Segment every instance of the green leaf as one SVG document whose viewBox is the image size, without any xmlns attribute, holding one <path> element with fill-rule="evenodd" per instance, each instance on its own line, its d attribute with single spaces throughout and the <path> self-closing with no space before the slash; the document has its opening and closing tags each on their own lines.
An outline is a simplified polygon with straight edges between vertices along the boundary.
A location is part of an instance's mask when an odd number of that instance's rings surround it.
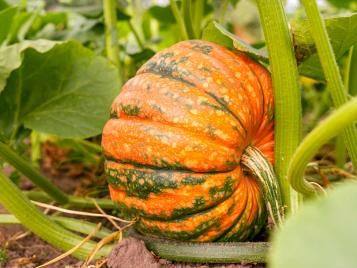
<svg viewBox="0 0 357 268">
<path fill-rule="evenodd" d="M 13 21 L 18 9 L 15 7 L 11 7 L 0 11 L 0 26 L 1 24 L 0 31 L 0 45 L 7 39 L 9 32 L 9 30 L 12 26 Z"/>
<path fill-rule="evenodd" d="M 299 67 L 299 72 L 304 75 L 320 80 L 324 80 L 324 78 L 320 62 L 316 53 L 316 49 L 309 28 L 309 24 L 305 19 L 304 21 L 292 22 L 292 29 L 295 48 L 298 61 L 303 62 Z M 357 13 L 353 14 L 325 19 L 326 26 L 336 58 L 339 59 L 346 53 L 351 46 L 357 44 Z"/>
<path fill-rule="evenodd" d="M 221 45 L 227 48 L 232 49 L 234 48 L 233 43 L 231 38 L 230 38 L 226 35 L 222 34 L 222 32 L 216 27 L 214 22 L 212 21 L 207 25 L 203 31 L 202 35 L 202 39 L 205 40 Z"/>
<path fill-rule="evenodd" d="M 207 26 L 203 33 L 203 39 L 205 40 L 214 42 L 222 45 L 228 48 L 234 48 L 247 54 L 255 58 L 264 62 L 268 62 L 268 55 L 267 51 L 265 47 L 258 49 L 248 44 L 241 39 L 224 28 L 223 26 L 216 22 L 213 22 Z M 217 29 L 215 31 L 214 27 Z"/>
<path fill-rule="evenodd" d="M 2 10 L 8 8 L 10 5 L 4 0 L 0 0 L 0 10 Z"/>
<path fill-rule="evenodd" d="M 357 245 L 357 234 L 356 229 L 357 215 L 356 211 L 357 197 L 357 182 L 349 182 L 339 186 L 332 190 L 327 192 L 327 196 L 321 197 L 308 203 L 299 211 L 288 219 L 283 227 L 273 236 L 273 246 L 269 257 L 270 259 L 270 268 L 287 268 L 316 267 L 330 268 L 341 267 L 348 268 L 357 267 L 357 257 L 356 253 Z"/>
<path fill-rule="evenodd" d="M 163 7 L 157 6 L 152 6 L 148 11 L 151 16 L 161 23 L 168 24 L 174 24 L 176 21 L 173 14 L 171 9 L 170 6 Z"/>
<path fill-rule="evenodd" d="M 40 53 L 44 53 L 51 49 L 57 42 L 45 40 L 37 40 L 35 41 L 25 41 L 19 44 L 14 45 L 0 48 L 0 93 L 5 87 L 7 79 L 12 71 L 20 67 L 22 60 L 22 52 L 29 48 L 32 48 Z"/>
<path fill-rule="evenodd" d="M 330 3 L 335 6 L 339 8 L 343 8 L 348 9 L 355 11 L 357 10 L 357 1 L 355 0 L 326 0 Z"/>
<path fill-rule="evenodd" d="M 117 70 L 102 57 L 95 56 L 93 52 L 83 47 L 76 41 L 54 44 L 52 49 L 42 52 L 29 46 L 24 50 L 15 47 L 22 45 L 16 45 L 9 47 L 15 50 L 22 51 L 22 64 L 19 68 L 12 72 L 3 91 L 0 96 L 0 128 L 7 137 L 14 137 L 19 127 L 23 126 L 41 132 L 53 134 L 67 138 L 83 138 L 99 134 L 108 116 L 111 102 L 118 93 L 119 86 Z M 18 60 L 19 56 L 13 54 L 8 56 L 7 62 L 11 62 L 11 56 Z"/>
</svg>

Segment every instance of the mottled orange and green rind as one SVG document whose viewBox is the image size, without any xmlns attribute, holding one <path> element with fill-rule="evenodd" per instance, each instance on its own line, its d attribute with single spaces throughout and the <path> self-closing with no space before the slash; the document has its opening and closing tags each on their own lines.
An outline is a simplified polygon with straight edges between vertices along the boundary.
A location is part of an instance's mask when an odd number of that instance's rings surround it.
<svg viewBox="0 0 357 268">
<path fill-rule="evenodd" d="M 269 71 L 242 53 L 233 52 L 215 44 L 204 41 L 184 41 L 158 53 L 140 68 L 136 75 L 124 85 L 121 92 L 112 105 L 112 114 L 103 131 L 102 147 L 107 158 L 106 171 L 111 197 L 128 216 L 139 218 L 137 228 L 141 233 L 182 240 L 203 241 L 242 241 L 251 238 L 259 232 L 266 219 L 266 213 L 261 191 L 255 179 L 243 174 L 240 164 L 240 158 L 246 147 L 250 145 L 257 147 L 272 164 L 274 160 L 274 136 L 273 116 L 274 112 L 273 95 Z"/>
</svg>

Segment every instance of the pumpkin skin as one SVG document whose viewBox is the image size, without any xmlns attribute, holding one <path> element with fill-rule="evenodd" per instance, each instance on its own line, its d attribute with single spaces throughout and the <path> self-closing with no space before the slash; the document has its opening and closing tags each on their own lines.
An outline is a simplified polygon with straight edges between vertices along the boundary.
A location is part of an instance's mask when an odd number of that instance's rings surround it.
<svg viewBox="0 0 357 268">
<path fill-rule="evenodd" d="M 124 85 L 121 92 L 112 105 L 112 117 L 103 128 L 102 145 L 106 158 L 105 168 L 112 199 L 127 216 L 138 218 L 137 230 L 145 234 L 181 240 L 200 241 L 241 241 L 249 239 L 258 233 L 266 221 L 266 212 L 261 190 L 255 179 L 244 171 L 240 163 L 241 156 L 248 145 L 256 146 L 272 164 L 274 160 L 273 99 L 270 75 L 265 68 L 242 53 L 233 52 L 212 42 L 193 40 L 181 42 L 156 54 L 138 70 L 137 74 Z"/>
</svg>

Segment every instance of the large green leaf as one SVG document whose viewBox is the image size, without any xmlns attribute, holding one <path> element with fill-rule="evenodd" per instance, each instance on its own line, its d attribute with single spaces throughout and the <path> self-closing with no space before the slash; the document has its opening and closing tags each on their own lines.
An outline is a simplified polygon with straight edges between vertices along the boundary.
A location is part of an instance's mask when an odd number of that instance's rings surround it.
<svg viewBox="0 0 357 268">
<path fill-rule="evenodd" d="M 119 89 L 117 70 L 107 62 L 104 58 L 96 56 L 90 50 L 83 47 L 77 42 L 73 41 L 54 45 L 52 49 L 44 51 L 40 51 L 29 45 L 24 49 L 20 50 L 21 45 L 14 45 L 7 49 L 22 52 L 22 63 L 20 67 L 13 71 L 7 81 L 6 87 L 0 95 L 0 128 L 6 137 L 13 137 L 21 126 L 41 132 L 49 133 L 68 138 L 83 138 L 99 134 L 108 117 L 110 105 Z M 7 62 L 11 62 L 12 56 L 17 62 L 20 55 L 8 54 Z"/>
<path fill-rule="evenodd" d="M 328 190 L 328 195 L 313 201 L 307 204 L 299 211 L 288 219 L 280 230 L 275 234 L 273 241 L 273 246 L 270 255 L 270 268 L 310 268 L 334 268 L 338 267 L 345 268 L 352 268 L 357 267 L 357 232 L 356 228 L 357 218 L 357 182 L 350 182 L 337 187 L 329 192 Z"/>
<path fill-rule="evenodd" d="M 5 87 L 7 79 L 12 71 L 20 67 L 22 60 L 22 52 L 29 48 L 32 48 L 40 53 L 44 53 L 51 49 L 57 42 L 45 40 L 37 40 L 35 41 L 25 41 L 21 43 L 14 45 L 0 48 L 0 93 Z"/>
<path fill-rule="evenodd" d="M 308 21 L 304 20 L 305 21 L 292 22 L 292 28 L 294 39 L 294 43 L 296 50 L 296 54 L 299 61 L 304 61 L 299 68 L 300 73 L 307 76 L 321 80 L 325 79 L 324 78 L 321 66 L 314 44 L 313 38 L 310 33 Z M 347 15 L 329 18 L 325 19 L 326 26 L 333 49 L 337 59 L 341 58 L 351 46 L 357 44 L 357 13 Z"/>
</svg>

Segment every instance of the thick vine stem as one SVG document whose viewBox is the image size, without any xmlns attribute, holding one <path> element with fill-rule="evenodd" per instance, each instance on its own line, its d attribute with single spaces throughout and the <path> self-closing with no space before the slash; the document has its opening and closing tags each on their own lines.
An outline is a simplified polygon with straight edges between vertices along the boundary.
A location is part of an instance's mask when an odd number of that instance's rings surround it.
<svg viewBox="0 0 357 268">
<path fill-rule="evenodd" d="M 245 150 L 242 156 L 241 161 L 244 166 L 257 178 L 260 185 L 262 189 L 264 198 L 267 208 L 267 210 L 272 220 L 275 225 L 280 225 L 284 217 L 283 208 L 279 186 L 272 166 L 262 153 L 256 147 L 248 146 Z"/>
<path fill-rule="evenodd" d="M 0 143 L 0 157 L 14 167 L 50 196 L 52 198 L 59 203 L 63 204 L 67 203 L 69 199 L 68 196 L 53 184 L 46 178 L 39 173 L 31 164 L 30 162 L 24 159 L 16 153 L 7 145 L 1 142 Z"/>
<path fill-rule="evenodd" d="M 339 107 L 348 101 L 348 96 L 344 88 L 344 86 L 330 41 L 327 32 L 324 21 L 322 18 L 315 0 L 302 0 L 310 26 L 310 30 L 315 42 L 315 43 L 322 67 L 325 75 L 328 87 L 335 107 Z M 355 170 L 357 170 L 357 129 L 353 124 L 345 128 L 342 135 L 351 158 Z"/>
<path fill-rule="evenodd" d="M 283 204 L 287 211 L 296 211 L 298 206 L 298 194 L 291 189 L 287 175 L 288 165 L 291 158 L 301 139 L 301 99 L 300 90 L 298 84 L 298 77 L 297 66 L 292 43 L 289 33 L 287 21 L 281 0 L 257 0 L 260 17 L 269 53 L 269 58 L 272 75 L 275 103 L 275 170 L 282 194 Z"/>
<path fill-rule="evenodd" d="M 352 125 L 357 119 L 357 99 L 356 97 L 339 108 L 317 126 L 313 131 L 308 134 L 297 149 L 290 163 L 288 173 L 292 187 L 297 191 L 307 197 L 315 195 L 317 192 L 315 186 L 304 179 L 304 171 L 308 163 L 321 146 L 332 138 L 339 134 L 345 128 Z"/>
<path fill-rule="evenodd" d="M 35 234 L 44 240 L 58 248 L 66 251 L 71 249 L 83 241 L 83 237 L 69 231 L 52 221 L 32 204 L 0 169 L 0 203 L 12 214 L 27 228 Z M 85 259 L 90 253 L 96 245 L 94 242 L 88 241 L 84 245 L 74 252 L 74 256 L 80 259 Z M 107 256 L 110 251 L 110 247 L 105 247 L 100 251 L 98 252 L 97 257 Z"/>
<path fill-rule="evenodd" d="M 163 258 L 174 261 L 196 262 L 213 263 L 235 263 L 243 261 L 250 262 L 256 262 L 261 263 L 266 261 L 266 257 L 271 243 L 263 242 L 226 242 L 228 243 L 216 242 L 205 243 L 185 242 L 162 239 L 145 236 L 135 233 L 132 235 L 144 241 L 148 249 Z"/>
<path fill-rule="evenodd" d="M 50 219 L 55 222 L 69 230 L 81 233 L 87 235 L 93 231 L 96 228 L 96 224 L 94 223 L 78 219 L 58 216 L 49 216 Z M 0 224 L 21 224 L 21 223 L 14 215 L 8 214 L 0 214 Z M 111 234 L 112 232 L 108 229 L 104 227 L 103 227 L 93 236 L 99 238 L 103 238 Z"/>
</svg>

